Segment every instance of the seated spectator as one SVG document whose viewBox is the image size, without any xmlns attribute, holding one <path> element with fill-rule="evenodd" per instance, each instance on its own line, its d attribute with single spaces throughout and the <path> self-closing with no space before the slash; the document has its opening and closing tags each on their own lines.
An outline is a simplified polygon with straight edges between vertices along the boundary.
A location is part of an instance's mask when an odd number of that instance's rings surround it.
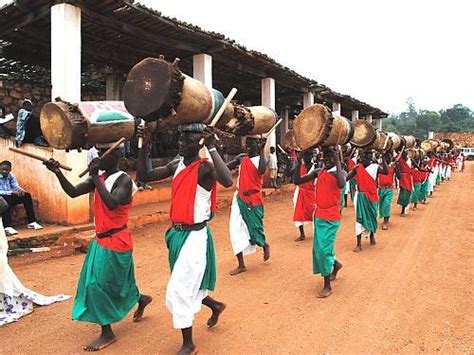
<svg viewBox="0 0 474 355">
<path fill-rule="evenodd" d="M 27 213 L 27 228 L 37 230 L 42 229 L 41 225 L 37 223 L 33 206 L 31 195 L 20 187 L 15 176 L 11 171 L 12 165 L 10 161 L 3 161 L 1 164 L 0 187 L 0 196 L 8 203 L 9 207 L 2 215 L 6 235 L 11 235 L 19 233 L 15 229 L 11 227 L 11 207 L 22 203 Z"/>
<path fill-rule="evenodd" d="M 32 114 L 33 105 L 31 100 L 25 99 L 22 106 L 22 109 L 19 110 L 17 120 L 16 145 L 19 149 L 23 143 L 33 143 L 39 146 L 49 146 L 49 145 L 44 138 L 41 131 L 39 118 Z"/>
</svg>

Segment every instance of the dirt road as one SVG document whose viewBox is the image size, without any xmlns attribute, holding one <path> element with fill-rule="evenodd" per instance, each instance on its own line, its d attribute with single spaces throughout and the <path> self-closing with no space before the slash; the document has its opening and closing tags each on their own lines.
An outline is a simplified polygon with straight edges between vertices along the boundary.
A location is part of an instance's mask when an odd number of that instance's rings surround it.
<svg viewBox="0 0 474 355">
<path fill-rule="evenodd" d="M 309 241 L 297 244 L 293 240 L 297 233 L 292 223 L 292 195 L 285 193 L 267 201 L 265 222 L 268 239 L 272 247 L 271 262 L 264 264 L 261 253 L 247 258 L 248 273 L 232 277 L 228 273 L 235 265 L 228 236 L 228 210 L 220 212 L 212 223 L 218 258 L 218 288 L 215 297 L 226 302 L 228 307 L 217 327 L 211 331 L 206 331 L 205 322 L 210 313 L 204 308 L 197 316 L 194 329 L 195 339 L 201 353 L 235 353 L 408 352 L 474 352 L 474 299 L 473 295 L 474 257 L 474 164 L 470 163 L 463 174 L 455 173 L 451 182 L 442 183 L 427 205 L 421 205 L 416 212 L 410 211 L 408 218 L 399 218 L 399 208 L 394 205 L 392 222 L 389 231 L 378 231 L 378 244 L 371 248 L 365 239 L 363 253 L 353 253 L 354 235 L 354 211 L 352 206 L 345 210 L 336 245 L 336 254 L 344 265 L 339 278 L 333 285 L 333 295 L 326 299 L 319 299 L 315 297 L 322 285 L 322 279 L 311 274 L 311 253 L 312 233 L 308 225 Z M 114 327 L 120 340 L 102 353 L 174 353 L 180 346 L 181 334 L 172 328 L 171 317 L 164 305 L 164 295 L 169 272 L 163 236 L 167 225 L 163 224 L 140 230 L 135 234 L 135 256 L 137 279 L 142 292 L 152 295 L 154 299 L 141 323 L 132 323 L 130 316 Z M 37 309 L 17 323 L 0 328 L 1 353 L 81 353 L 81 346 L 97 335 L 97 326 L 70 321 L 72 301 Z M 45 294 L 62 293 L 74 294 L 84 254 L 33 263 L 18 256 L 10 262 L 22 281 L 29 287 Z"/>
</svg>

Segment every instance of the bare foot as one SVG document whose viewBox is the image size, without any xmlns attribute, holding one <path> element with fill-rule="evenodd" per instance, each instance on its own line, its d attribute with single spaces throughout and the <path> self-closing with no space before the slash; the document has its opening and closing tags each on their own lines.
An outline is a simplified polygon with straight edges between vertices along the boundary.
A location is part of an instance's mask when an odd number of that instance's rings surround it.
<svg viewBox="0 0 474 355">
<path fill-rule="evenodd" d="M 270 248 L 269 244 L 265 244 L 263 247 L 264 252 L 264 256 L 263 260 L 265 261 L 269 260 L 270 256 Z"/>
<path fill-rule="evenodd" d="M 177 354 L 180 355 L 190 355 L 197 354 L 197 348 L 193 343 L 193 345 L 189 347 L 190 346 L 184 346 L 184 344 L 180 350 L 179 350 Z"/>
<path fill-rule="evenodd" d="M 208 319 L 207 324 L 208 329 L 209 329 L 215 326 L 217 323 L 220 315 L 226 308 L 227 307 L 225 303 L 219 303 L 218 306 L 219 307 L 215 310 L 213 310 L 211 317 Z"/>
<path fill-rule="evenodd" d="M 330 281 L 332 281 L 336 280 L 337 274 L 343 266 L 341 263 L 336 261 L 334 264 L 333 272 L 331 273 L 330 277 Z"/>
<path fill-rule="evenodd" d="M 138 322 L 142 319 L 145 308 L 148 305 L 153 301 L 152 297 L 145 295 L 141 295 L 139 300 L 138 303 L 138 307 L 133 316 L 133 320 L 134 322 Z"/>
<path fill-rule="evenodd" d="M 323 288 L 317 296 L 319 298 L 325 298 L 331 295 L 332 293 L 332 289 L 324 288 Z"/>
<path fill-rule="evenodd" d="M 361 245 L 357 245 L 353 250 L 355 252 L 361 252 L 362 250 L 362 249 Z"/>
<path fill-rule="evenodd" d="M 88 352 L 93 352 L 101 350 L 117 341 L 115 334 L 111 331 L 110 333 L 103 334 L 97 339 L 91 343 L 85 346 L 83 349 Z"/>
<path fill-rule="evenodd" d="M 241 267 L 240 266 L 235 269 L 231 271 L 230 270 L 230 275 L 233 276 L 247 271 L 245 266 Z"/>
<path fill-rule="evenodd" d="M 405 217 L 408 215 L 406 213 L 402 213 L 401 216 L 401 217 Z"/>
<path fill-rule="evenodd" d="M 385 223 L 383 224 L 382 225 L 382 230 L 387 230 L 388 228 L 388 227 Z"/>
<path fill-rule="evenodd" d="M 305 236 L 300 236 L 294 240 L 296 242 L 300 242 L 305 240 Z"/>
<path fill-rule="evenodd" d="M 417 207 L 413 207 L 412 210 L 415 211 L 417 210 Z"/>
<path fill-rule="evenodd" d="M 376 245 L 376 242 L 375 235 L 371 234 L 370 237 L 370 245 Z"/>
</svg>

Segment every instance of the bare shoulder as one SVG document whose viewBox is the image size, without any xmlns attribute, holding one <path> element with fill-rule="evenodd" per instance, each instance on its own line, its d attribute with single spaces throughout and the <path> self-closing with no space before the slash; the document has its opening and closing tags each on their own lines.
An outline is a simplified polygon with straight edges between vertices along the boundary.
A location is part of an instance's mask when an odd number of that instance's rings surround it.
<svg viewBox="0 0 474 355">
<path fill-rule="evenodd" d="M 214 165 L 211 161 L 207 161 L 203 163 L 202 163 L 199 168 L 200 173 L 206 175 L 214 173 L 215 170 Z"/>
</svg>

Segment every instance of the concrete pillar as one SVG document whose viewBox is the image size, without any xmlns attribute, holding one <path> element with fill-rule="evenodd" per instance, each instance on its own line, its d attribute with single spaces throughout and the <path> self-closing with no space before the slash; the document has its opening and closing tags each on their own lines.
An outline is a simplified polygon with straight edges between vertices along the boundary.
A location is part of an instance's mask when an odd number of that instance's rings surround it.
<svg viewBox="0 0 474 355">
<path fill-rule="evenodd" d="M 433 131 L 429 131 L 428 134 L 428 139 L 433 139 L 434 137 L 434 132 Z"/>
<path fill-rule="evenodd" d="M 51 71 L 52 99 L 59 97 L 69 102 L 76 103 L 81 100 L 81 8 L 65 3 L 61 3 L 51 6 Z M 87 194 L 74 199 L 68 198 L 55 207 L 57 210 L 66 211 L 66 224 L 80 224 L 89 222 L 89 195 Z M 70 182 L 75 186 L 81 179 L 77 176 L 87 165 L 87 152 L 83 150 L 80 154 L 78 151 L 67 153 L 62 150 L 55 150 L 54 153 L 62 163 L 71 167 L 73 171 L 66 174 Z M 59 190 L 51 193 L 65 194 Z"/>
<path fill-rule="evenodd" d="M 212 88 L 213 83 L 212 82 L 212 56 L 205 54 L 197 54 L 193 56 L 193 77 L 198 80 L 204 83 L 207 87 Z"/>
<path fill-rule="evenodd" d="M 375 126 L 378 130 L 382 130 L 382 119 L 376 119 L 375 121 L 374 119 L 375 125 Z"/>
<path fill-rule="evenodd" d="M 281 119 L 283 120 L 279 127 L 280 131 L 280 136 L 282 140 L 284 136 L 288 130 L 289 122 L 289 107 L 285 107 L 281 115 Z"/>
<path fill-rule="evenodd" d="M 306 92 L 308 93 L 304 93 L 303 100 L 303 108 L 305 108 L 314 104 L 314 94 L 311 92 Z"/>
<path fill-rule="evenodd" d="M 108 74 L 106 77 L 106 100 L 111 101 L 118 101 L 122 100 L 122 91 L 124 83 L 124 79 L 122 74 L 114 73 L 112 74 Z"/>
<path fill-rule="evenodd" d="M 366 121 L 370 122 L 371 124 L 373 120 L 372 117 L 372 115 L 371 114 L 367 114 L 365 117 Z"/>
<path fill-rule="evenodd" d="M 359 118 L 359 111 L 357 110 L 352 110 L 351 117 L 352 121 L 358 120 Z"/>
<path fill-rule="evenodd" d="M 261 78 L 261 97 L 262 105 L 275 110 L 275 80 L 272 78 Z M 268 150 L 270 146 L 276 147 L 276 134 L 274 131 L 267 140 L 267 144 Z"/>
<path fill-rule="evenodd" d="M 332 105 L 332 110 L 334 114 L 341 115 L 341 104 L 338 102 L 334 102 Z"/>
</svg>

